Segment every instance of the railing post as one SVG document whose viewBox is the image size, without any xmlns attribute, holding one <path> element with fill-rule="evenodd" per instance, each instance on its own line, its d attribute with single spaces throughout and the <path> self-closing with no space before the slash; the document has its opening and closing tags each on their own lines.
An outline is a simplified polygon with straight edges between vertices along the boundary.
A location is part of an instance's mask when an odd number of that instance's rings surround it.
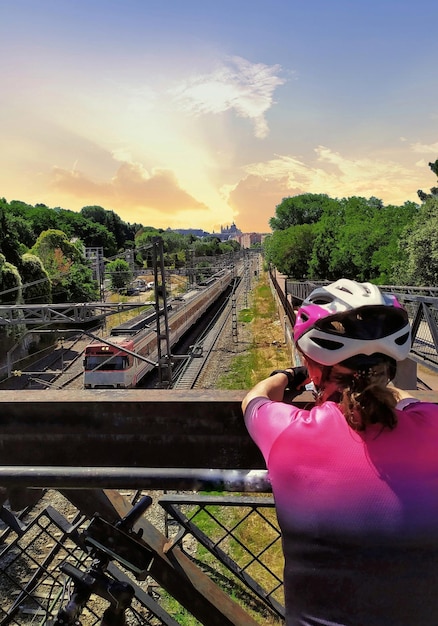
<svg viewBox="0 0 438 626">
<path fill-rule="evenodd" d="M 397 373 L 393 381 L 394 385 L 400 389 L 411 390 L 415 390 L 417 387 L 417 363 L 412 359 L 408 358 L 397 364 Z"/>
</svg>

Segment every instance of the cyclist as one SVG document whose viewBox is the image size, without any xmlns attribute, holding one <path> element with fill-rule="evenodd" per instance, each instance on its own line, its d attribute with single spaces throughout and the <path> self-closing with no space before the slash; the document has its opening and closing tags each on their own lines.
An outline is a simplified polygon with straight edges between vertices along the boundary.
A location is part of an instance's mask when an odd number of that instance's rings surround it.
<svg viewBox="0 0 438 626">
<path fill-rule="evenodd" d="M 396 373 L 396 362 L 407 358 L 410 348 L 410 328 L 407 314 L 394 297 L 382 294 L 375 285 L 343 279 L 313 291 L 298 310 L 293 338 L 306 366 L 276 372 L 256 385 L 245 397 L 242 406 L 248 431 L 264 455 L 273 489 L 285 556 L 284 582 L 287 626 L 429 626 L 438 622 L 438 406 L 418 401 L 411 393 L 396 388 L 390 384 Z M 311 381 L 315 389 L 315 405 L 305 410 L 282 401 L 286 387 L 296 391 Z"/>
</svg>

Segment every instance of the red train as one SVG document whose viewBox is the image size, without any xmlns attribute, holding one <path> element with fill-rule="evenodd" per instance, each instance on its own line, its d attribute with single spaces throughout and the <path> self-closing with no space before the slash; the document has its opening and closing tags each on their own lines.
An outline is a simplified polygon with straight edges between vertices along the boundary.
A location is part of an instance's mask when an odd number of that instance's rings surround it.
<svg viewBox="0 0 438 626">
<path fill-rule="evenodd" d="M 153 369 L 158 355 L 156 331 L 153 323 L 151 325 L 133 333 L 112 335 L 102 342 L 94 341 L 85 348 L 84 369 L 84 388 L 92 389 L 107 388 L 120 389 L 136 387 L 142 378 Z M 221 275 L 210 280 L 208 284 L 182 298 L 169 306 L 168 319 L 170 330 L 170 340 L 171 346 L 175 345 L 188 330 L 207 310 L 232 282 L 233 274 L 231 270 L 225 270 Z M 151 363 L 135 356 L 140 355 L 147 358 Z"/>
</svg>

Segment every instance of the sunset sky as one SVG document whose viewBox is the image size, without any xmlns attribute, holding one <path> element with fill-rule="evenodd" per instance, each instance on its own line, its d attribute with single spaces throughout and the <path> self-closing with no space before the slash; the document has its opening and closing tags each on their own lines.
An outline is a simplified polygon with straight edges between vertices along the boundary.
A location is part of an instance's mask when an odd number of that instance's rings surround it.
<svg viewBox="0 0 438 626">
<path fill-rule="evenodd" d="M 94 204 L 116 212 L 123 220 L 161 228 L 202 228 L 211 232 L 234 222 L 243 232 L 269 232 L 268 221 L 283 198 L 302 193 L 325 193 L 333 197 L 376 196 L 386 204 L 417 200 L 417 189 L 428 190 L 437 183 L 427 163 L 438 158 L 438 2 L 434 0 L 22 0 L 0 0 L 0 198 L 75 210 Z"/>
</svg>

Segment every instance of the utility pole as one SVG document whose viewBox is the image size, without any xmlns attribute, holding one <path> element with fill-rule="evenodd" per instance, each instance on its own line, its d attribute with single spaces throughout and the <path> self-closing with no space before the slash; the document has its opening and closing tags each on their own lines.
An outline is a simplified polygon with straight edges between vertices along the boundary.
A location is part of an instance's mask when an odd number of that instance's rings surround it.
<svg viewBox="0 0 438 626">
<path fill-rule="evenodd" d="M 172 388 L 172 366 L 170 336 L 168 319 L 167 296 L 164 262 L 163 240 L 159 237 L 154 237 L 152 241 L 152 253 L 154 276 L 155 300 L 156 322 L 158 357 L 159 383 L 161 388 Z M 160 298 L 162 302 L 162 307 L 160 307 Z"/>
</svg>

